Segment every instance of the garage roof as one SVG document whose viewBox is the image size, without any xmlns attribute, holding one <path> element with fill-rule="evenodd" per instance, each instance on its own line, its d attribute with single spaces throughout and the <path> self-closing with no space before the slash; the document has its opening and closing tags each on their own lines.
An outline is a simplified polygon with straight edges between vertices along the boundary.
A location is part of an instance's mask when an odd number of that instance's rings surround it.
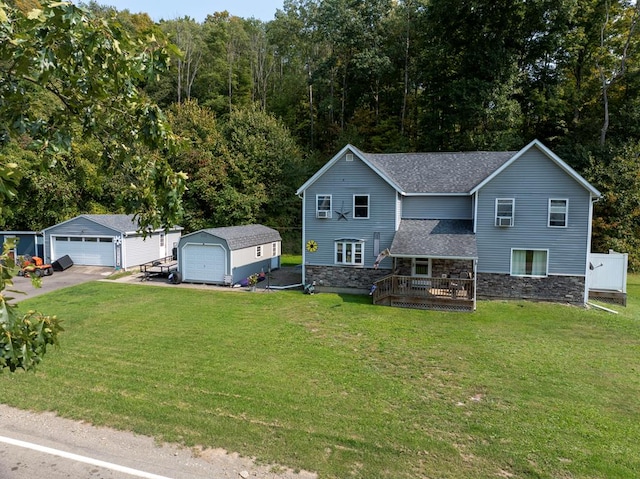
<svg viewBox="0 0 640 479">
<path fill-rule="evenodd" d="M 258 224 L 250 225 L 226 227 L 214 228 L 201 230 L 201 231 L 225 240 L 231 250 L 236 250 L 272 242 L 281 241 L 281 236 L 277 230 Z"/>
<path fill-rule="evenodd" d="M 45 229 L 45 231 L 60 225 L 79 218 L 83 218 L 120 233 L 127 234 L 135 234 L 138 230 L 138 223 L 134 216 L 135 215 L 119 214 L 83 214 L 53 226 Z M 173 230 L 181 230 L 182 228 L 178 226 L 174 226 Z"/>
</svg>

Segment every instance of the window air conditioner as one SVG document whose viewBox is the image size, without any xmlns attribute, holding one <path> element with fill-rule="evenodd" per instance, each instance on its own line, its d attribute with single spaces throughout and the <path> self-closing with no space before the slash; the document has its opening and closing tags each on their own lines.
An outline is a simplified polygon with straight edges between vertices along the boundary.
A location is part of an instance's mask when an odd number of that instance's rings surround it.
<svg viewBox="0 0 640 479">
<path fill-rule="evenodd" d="M 497 217 L 496 220 L 496 226 L 503 227 L 507 227 L 512 226 L 512 217 Z"/>
<path fill-rule="evenodd" d="M 318 211 L 317 212 L 317 218 L 329 218 L 330 216 L 330 211 L 326 210 L 320 210 Z"/>
</svg>

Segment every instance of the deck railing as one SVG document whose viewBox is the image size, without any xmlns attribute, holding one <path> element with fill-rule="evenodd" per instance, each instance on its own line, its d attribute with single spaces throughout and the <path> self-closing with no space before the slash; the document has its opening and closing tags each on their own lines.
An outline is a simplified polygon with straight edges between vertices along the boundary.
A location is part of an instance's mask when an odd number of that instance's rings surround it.
<svg viewBox="0 0 640 479">
<path fill-rule="evenodd" d="M 428 278 L 408 276 L 391 275 L 380 279 L 375 284 L 375 288 L 372 295 L 374 304 L 407 307 L 414 307 L 428 309 L 456 309 L 471 310 L 475 309 L 475 280 L 458 278 Z"/>
</svg>

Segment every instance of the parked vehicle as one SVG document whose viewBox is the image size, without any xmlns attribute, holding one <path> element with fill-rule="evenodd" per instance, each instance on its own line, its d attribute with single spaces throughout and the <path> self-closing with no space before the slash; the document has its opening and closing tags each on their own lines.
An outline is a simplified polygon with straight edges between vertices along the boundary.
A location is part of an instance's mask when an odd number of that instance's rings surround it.
<svg viewBox="0 0 640 479">
<path fill-rule="evenodd" d="M 19 275 L 23 276 L 28 277 L 33 274 L 37 277 L 52 275 L 54 271 L 52 264 L 44 264 L 42 258 L 35 256 L 31 256 L 27 255 L 22 257 L 21 264 L 21 269 Z"/>
</svg>

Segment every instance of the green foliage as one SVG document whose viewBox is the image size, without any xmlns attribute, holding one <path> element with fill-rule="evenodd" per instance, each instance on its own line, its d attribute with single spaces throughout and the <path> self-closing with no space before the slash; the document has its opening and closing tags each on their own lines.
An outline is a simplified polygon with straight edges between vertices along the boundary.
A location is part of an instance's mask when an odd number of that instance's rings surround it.
<svg viewBox="0 0 640 479">
<path fill-rule="evenodd" d="M 242 183 L 246 184 L 245 190 L 255 192 L 260 201 L 259 210 L 254 213 L 259 222 L 275 227 L 290 227 L 300 224 L 300 203 L 294 192 L 312 172 L 305 163 L 302 153 L 289 132 L 282 123 L 269 114 L 257 108 L 251 109 L 235 109 L 221 127 L 223 135 L 227 140 L 228 149 L 236 167 L 236 172 Z"/>
<path fill-rule="evenodd" d="M 244 110 L 233 110 L 229 117 L 218 122 L 210 110 L 190 100 L 173 106 L 168 114 L 174 132 L 182 138 L 182 148 L 169 159 L 172 166 L 189 174 L 188 190 L 185 194 L 185 228 L 189 231 L 215 226 L 227 226 L 260 222 L 276 227 L 289 227 L 298 223 L 300 213 L 299 202 L 294 192 L 309 172 L 303 165 L 302 155 L 288 131 L 276 119 L 258 109 Z"/>
<path fill-rule="evenodd" d="M 166 164 L 146 154 L 147 149 L 171 150 L 172 136 L 161 110 L 138 92 L 138 85 L 167 69 L 168 53 L 155 36 L 143 40 L 134 39 L 113 19 L 97 19 L 87 11 L 70 3 L 42 1 L 42 7 L 25 13 L 0 2 L 0 116 L 2 128 L 2 144 L 25 137 L 30 140 L 30 147 L 45 155 L 51 164 L 55 163 L 57 156 L 71 151 L 74 138 L 96 137 L 102 144 L 100 161 L 107 172 L 118 169 L 127 171 L 129 187 L 123 196 L 125 209 L 139 216 L 141 223 L 154 226 L 175 224 L 180 214 L 179 198 L 184 187 L 184 177 L 171 171 Z M 46 108 L 41 108 L 40 97 L 45 98 Z"/>
<path fill-rule="evenodd" d="M 49 345 L 58 345 L 58 336 L 63 330 L 58 319 L 54 316 L 47 316 L 35 311 L 29 311 L 25 314 L 20 314 L 18 307 L 10 303 L 11 297 L 6 295 L 12 293 L 13 279 L 17 274 L 19 269 L 9 253 L 15 246 L 15 240 L 9 240 L 5 242 L 0 259 L 0 373 L 6 368 L 15 373 L 16 369 L 34 370 L 41 361 Z"/>
<path fill-rule="evenodd" d="M 597 251 L 606 251 L 610 249 L 620 252 L 627 252 L 629 256 L 629 270 L 640 272 L 640 142 L 632 142 L 618 149 L 614 149 L 592 156 L 586 174 L 590 181 L 604 192 L 602 198 L 595 204 L 594 213 L 593 238 L 592 250 Z"/>
</svg>

